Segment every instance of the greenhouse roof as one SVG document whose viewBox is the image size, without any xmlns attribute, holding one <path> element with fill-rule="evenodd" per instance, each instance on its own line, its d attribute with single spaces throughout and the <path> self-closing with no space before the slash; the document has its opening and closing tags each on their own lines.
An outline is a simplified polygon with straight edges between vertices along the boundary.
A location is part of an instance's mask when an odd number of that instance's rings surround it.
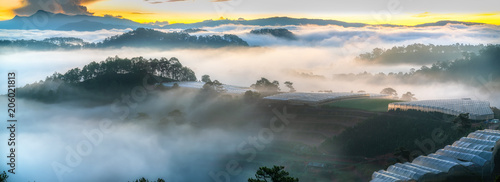
<svg viewBox="0 0 500 182">
<path fill-rule="evenodd" d="M 490 175 L 493 170 L 494 164 L 494 159 L 492 154 L 495 153 L 498 148 L 496 142 L 500 141 L 500 131 L 487 129 L 485 130 L 480 130 L 469 134 L 468 137 L 464 137 L 454 143 L 453 146 L 448 145 L 444 149 L 440 149 L 435 153 L 425 156 L 420 156 L 416 158 L 410 163 L 398 163 L 390 166 L 385 170 L 375 171 L 372 176 L 372 182 L 401 181 L 406 181 L 410 180 L 419 181 L 439 181 L 442 177 L 447 175 L 466 174 L 474 173 Z"/>
<path fill-rule="evenodd" d="M 338 92 L 316 93 L 296 92 L 292 92 L 294 93 L 282 93 L 270 96 L 264 97 L 265 100 L 281 101 L 285 101 L 297 103 L 314 104 L 315 104 L 332 101 L 342 99 L 354 98 L 369 97 L 369 94 L 363 93 Z"/>
<path fill-rule="evenodd" d="M 425 111 L 431 111 L 440 112 L 453 115 L 458 115 L 462 113 L 469 113 L 470 118 L 478 120 L 483 119 L 491 119 L 493 116 L 493 112 L 490 107 L 490 103 L 487 101 L 483 101 L 467 99 L 444 99 L 440 100 L 428 100 L 405 102 L 397 102 L 389 104 L 389 110 L 401 109 L 406 110 L 412 109 L 416 110 Z"/>
</svg>

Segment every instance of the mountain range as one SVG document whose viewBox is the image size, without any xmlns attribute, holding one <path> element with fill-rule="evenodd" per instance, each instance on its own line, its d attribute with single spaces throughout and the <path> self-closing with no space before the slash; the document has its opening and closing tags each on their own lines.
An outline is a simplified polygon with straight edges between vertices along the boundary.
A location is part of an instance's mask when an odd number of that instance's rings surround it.
<svg viewBox="0 0 500 182">
<path fill-rule="evenodd" d="M 13 19 L 4 21 L 0 21 L 0 29 L 28 29 L 51 30 L 68 30 L 87 31 L 91 31 L 105 29 L 119 29 L 130 28 L 134 29 L 140 27 L 153 27 L 130 20 L 109 16 L 102 17 L 98 16 L 80 15 L 67 15 L 59 13 L 57 14 L 41 10 L 39 10 L 34 14 L 30 16 L 18 16 L 16 15 Z"/>
<path fill-rule="evenodd" d="M 16 16 L 10 20 L 0 21 L 0 29 L 28 29 L 51 30 L 63 30 L 68 31 L 72 30 L 79 31 L 92 31 L 104 29 L 123 29 L 128 28 L 135 29 L 140 27 L 149 28 L 167 28 L 192 29 L 206 27 L 212 27 L 229 24 L 244 25 L 269 26 L 303 25 L 336 25 L 346 27 L 361 27 L 366 26 L 369 24 L 359 23 L 351 23 L 335 20 L 313 19 L 301 18 L 279 17 L 275 17 L 251 20 L 207 20 L 200 22 L 188 24 L 180 23 L 167 25 L 162 27 L 154 25 L 135 22 L 127 19 L 117 17 L 109 16 L 73 15 L 69 15 L 57 13 L 53 13 L 41 10 L 29 16 Z M 454 21 L 440 21 L 438 22 L 415 25 L 415 27 L 438 26 L 443 26 L 450 23 L 454 24 L 475 25 L 483 23 L 478 23 Z M 383 24 L 378 26 L 394 27 L 398 25 Z"/>
</svg>

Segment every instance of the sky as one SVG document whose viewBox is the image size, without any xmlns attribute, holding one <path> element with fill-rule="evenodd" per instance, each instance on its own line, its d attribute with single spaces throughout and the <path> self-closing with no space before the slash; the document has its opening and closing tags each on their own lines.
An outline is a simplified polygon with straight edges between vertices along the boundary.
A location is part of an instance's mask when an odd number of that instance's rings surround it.
<svg viewBox="0 0 500 182">
<path fill-rule="evenodd" d="M 368 1 L 354 0 L 347 1 L 329 0 L 219 0 L 0 0 L 0 20 L 7 20 L 12 18 L 16 15 L 26 16 L 32 14 L 40 9 L 57 13 L 74 14 L 83 14 L 99 16 L 110 15 L 124 18 L 143 23 L 153 22 L 186 23 L 192 23 L 210 19 L 254 19 L 278 16 L 285 16 L 297 18 L 314 18 L 339 20 L 349 22 L 356 22 L 372 24 L 387 24 L 412 25 L 447 20 L 478 22 L 500 25 L 500 0 L 482 0 L 478 1 L 452 0 L 435 1 L 429 0 L 372 0 Z"/>
</svg>

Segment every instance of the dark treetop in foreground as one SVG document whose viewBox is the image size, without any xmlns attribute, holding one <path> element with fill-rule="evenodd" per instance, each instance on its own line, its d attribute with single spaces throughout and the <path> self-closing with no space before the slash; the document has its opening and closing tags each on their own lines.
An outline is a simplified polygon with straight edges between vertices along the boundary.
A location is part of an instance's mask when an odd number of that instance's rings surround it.
<svg viewBox="0 0 500 182">
<path fill-rule="evenodd" d="M 250 178 L 249 177 L 248 182 L 298 182 L 299 180 L 298 178 L 294 178 L 289 176 L 289 172 L 288 172 L 284 170 L 284 166 L 273 166 L 272 168 L 264 167 L 260 167 L 258 171 L 257 171 L 255 175 L 255 180 L 254 178 Z"/>
</svg>

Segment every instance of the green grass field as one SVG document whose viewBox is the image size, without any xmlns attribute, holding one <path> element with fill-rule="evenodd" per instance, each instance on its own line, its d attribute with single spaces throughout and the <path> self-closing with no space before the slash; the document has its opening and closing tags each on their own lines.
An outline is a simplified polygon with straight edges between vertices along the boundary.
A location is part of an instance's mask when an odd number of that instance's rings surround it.
<svg viewBox="0 0 500 182">
<path fill-rule="evenodd" d="M 402 102 L 398 100 L 386 99 L 353 99 L 351 100 L 345 100 L 332 103 L 324 105 L 323 107 L 335 107 L 346 108 L 357 109 L 375 112 L 386 112 L 388 108 L 388 104 L 394 102 Z"/>
</svg>

